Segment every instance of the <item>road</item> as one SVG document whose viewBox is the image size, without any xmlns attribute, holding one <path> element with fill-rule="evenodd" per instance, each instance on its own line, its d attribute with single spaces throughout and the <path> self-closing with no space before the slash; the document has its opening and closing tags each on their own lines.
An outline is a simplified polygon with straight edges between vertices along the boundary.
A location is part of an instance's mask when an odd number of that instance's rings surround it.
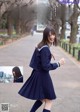
<svg viewBox="0 0 80 112">
<path fill-rule="evenodd" d="M 61 58 L 63 57 L 67 60 L 66 61 L 65 65 L 55 70 L 50 72 L 51 74 L 51 78 L 52 78 L 56 93 L 57 97 L 57 98 L 54 102 L 53 100 L 53 105 L 51 111 L 52 112 L 80 112 L 80 63 L 79 63 L 69 55 L 63 50 L 59 47 L 51 47 L 51 52 L 53 53 L 56 58 L 56 60 L 54 61 L 52 58 L 52 62 L 53 62 L 57 61 Z M 8 45 L 4 46 L 0 48 L 0 66 L 23 66 L 24 78 L 24 83 L 28 78 L 32 70 L 29 66 L 29 63 L 33 52 L 38 42 L 40 42 L 41 38 L 42 38 L 42 34 L 37 34 L 37 33 L 33 35 L 35 36 L 30 36 L 30 35 L 20 39 Z M 19 95 L 18 94 L 19 89 L 22 87 L 23 83 L 19 84 L 11 83 L 6 84 L 4 83 L 0 83 L 0 103 L 7 103 L 11 104 L 9 106 L 10 112 L 29 112 L 30 109 L 34 102 L 34 101 L 24 98 Z M 37 110 L 37 112 L 42 112 L 43 107 L 44 105 Z"/>
</svg>

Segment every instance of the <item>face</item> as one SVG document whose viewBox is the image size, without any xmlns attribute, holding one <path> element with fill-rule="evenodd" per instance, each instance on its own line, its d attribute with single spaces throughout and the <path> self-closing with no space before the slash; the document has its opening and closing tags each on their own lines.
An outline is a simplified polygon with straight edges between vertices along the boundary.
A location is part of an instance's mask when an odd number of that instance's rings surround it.
<svg viewBox="0 0 80 112">
<path fill-rule="evenodd" d="M 13 71 L 12 70 L 13 76 L 15 76 L 15 72 Z"/>
<path fill-rule="evenodd" d="M 50 34 L 50 36 L 48 38 L 49 43 L 52 44 L 53 44 L 53 43 L 55 39 L 55 35 Z"/>
</svg>

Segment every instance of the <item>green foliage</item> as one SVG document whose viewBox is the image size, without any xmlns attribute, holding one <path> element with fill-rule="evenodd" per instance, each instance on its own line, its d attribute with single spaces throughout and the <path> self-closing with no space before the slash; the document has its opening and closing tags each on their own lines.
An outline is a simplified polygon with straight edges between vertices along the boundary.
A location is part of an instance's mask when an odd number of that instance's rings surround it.
<svg viewBox="0 0 80 112">
<path fill-rule="evenodd" d="M 73 44 L 69 43 L 69 39 L 65 40 L 67 39 L 63 39 L 59 41 L 63 42 L 61 43 L 66 43 L 71 45 L 72 46 L 76 47 L 80 47 L 80 43 L 75 43 Z"/>
<path fill-rule="evenodd" d="M 0 42 L 0 46 L 3 45 L 3 42 Z"/>
<path fill-rule="evenodd" d="M 7 27 L 7 20 L 4 18 L 3 18 L 0 23 L 0 28 L 2 29 L 6 29 Z"/>
<path fill-rule="evenodd" d="M 60 41 L 62 42 L 69 43 L 69 39 L 65 40 L 67 39 L 61 39 Z"/>
</svg>

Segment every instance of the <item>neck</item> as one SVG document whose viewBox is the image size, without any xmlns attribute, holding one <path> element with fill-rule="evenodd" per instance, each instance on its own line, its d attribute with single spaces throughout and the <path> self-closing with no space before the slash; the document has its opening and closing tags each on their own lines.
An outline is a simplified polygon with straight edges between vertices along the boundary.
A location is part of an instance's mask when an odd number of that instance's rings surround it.
<svg viewBox="0 0 80 112">
<path fill-rule="evenodd" d="M 48 43 L 48 46 L 51 47 L 52 45 L 52 43 Z"/>
</svg>

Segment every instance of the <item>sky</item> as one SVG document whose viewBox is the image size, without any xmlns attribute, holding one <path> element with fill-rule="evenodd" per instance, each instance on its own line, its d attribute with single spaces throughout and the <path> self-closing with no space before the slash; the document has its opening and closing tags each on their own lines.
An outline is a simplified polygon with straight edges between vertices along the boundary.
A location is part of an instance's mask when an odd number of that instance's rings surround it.
<svg viewBox="0 0 80 112">
<path fill-rule="evenodd" d="M 48 3 L 48 0 L 37 0 L 37 3 Z"/>
</svg>

